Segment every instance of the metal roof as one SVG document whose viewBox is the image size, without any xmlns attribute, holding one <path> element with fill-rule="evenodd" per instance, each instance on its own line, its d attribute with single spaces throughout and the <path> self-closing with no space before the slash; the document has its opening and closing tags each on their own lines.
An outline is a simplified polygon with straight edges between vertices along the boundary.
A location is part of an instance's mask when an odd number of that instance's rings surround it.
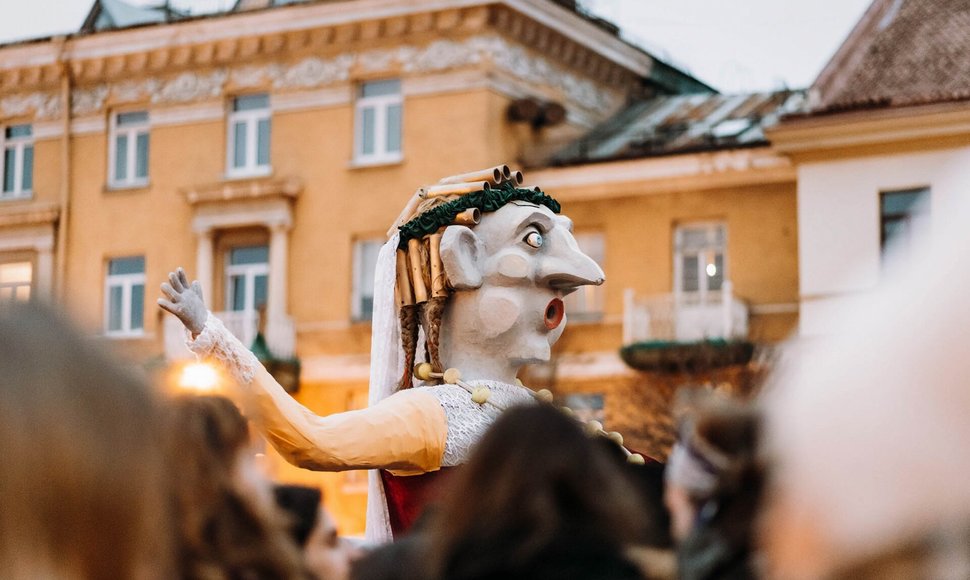
<svg viewBox="0 0 970 580">
<path fill-rule="evenodd" d="M 768 144 L 763 129 L 777 122 L 781 116 L 801 111 L 806 105 L 805 91 L 784 90 L 775 92 L 733 95 L 703 94 L 668 96 L 635 102 L 554 155 L 550 161 L 550 165 L 568 165 L 599 161 L 756 146 Z"/>
</svg>

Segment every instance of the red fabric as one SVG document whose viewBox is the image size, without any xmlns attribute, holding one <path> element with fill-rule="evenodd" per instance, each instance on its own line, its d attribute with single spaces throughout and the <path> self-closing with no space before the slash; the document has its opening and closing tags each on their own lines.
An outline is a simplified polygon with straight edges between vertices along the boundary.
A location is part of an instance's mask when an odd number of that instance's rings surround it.
<svg viewBox="0 0 970 580">
<path fill-rule="evenodd" d="M 443 482 L 447 480 L 454 468 L 445 467 L 437 471 L 414 476 L 396 476 L 384 470 L 380 471 L 384 487 L 387 504 L 392 535 L 396 538 L 410 529 L 428 503 L 436 498 Z"/>
</svg>

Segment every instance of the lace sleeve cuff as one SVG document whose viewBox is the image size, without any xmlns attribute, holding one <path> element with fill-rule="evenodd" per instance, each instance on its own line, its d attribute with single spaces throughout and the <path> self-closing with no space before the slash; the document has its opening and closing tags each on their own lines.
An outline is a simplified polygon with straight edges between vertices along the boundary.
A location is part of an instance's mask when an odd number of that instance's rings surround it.
<svg viewBox="0 0 970 580">
<path fill-rule="evenodd" d="M 220 363 L 238 380 L 243 383 L 250 383 L 253 379 L 260 364 L 255 355 L 244 346 L 235 336 L 230 333 L 219 319 L 209 312 L 202 332 L 193 340 L 190 333 L 185 345 L 198 356 L 214 359 Z"/>
</svg>

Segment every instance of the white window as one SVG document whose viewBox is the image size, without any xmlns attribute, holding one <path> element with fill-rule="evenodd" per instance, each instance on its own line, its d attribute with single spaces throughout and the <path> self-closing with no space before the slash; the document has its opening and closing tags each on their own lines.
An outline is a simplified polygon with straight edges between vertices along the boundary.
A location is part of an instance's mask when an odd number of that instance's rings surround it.
<svg viewBox="0 0 970 580">
<path fill-rule="evenodd" d="M 2 142 L 3 157 L 2 174 L 2 191 L 0 191 L 0 198 L 30 197 L 32 191 L 33 163 L 34 150 L 31 125 L 27 124 L 8 126 L 4 128 Z"/>
<path fill-rule="evenodd" d="M 596 320 L 601 319 L 604 311 L 604 286 L 585 285 L 578 288 L 565 298 L 566 312 L 570 322 L 589 320 Z M 575 238 L 581 251 L 590 257 L 603 268 L 605 261 L 605 237 L 601 232 L 575 233 Z"/>
<path fill-rule="evenodd" d="M 270 141 L 271 115 L 269 105 L 269 96 L 265 94 L 255 94 L 233 98 L 228 119 L 227 175 L 237 177 L 242 176 L 265 175 L 270 172 Z"/>
<path fill-rule="evenodd" d="M 9 263 L 0 264 L 0 303 L 17 300 L 18 301 L 25 301 L 30 298 L 32 277 L 32 264 L 29 262 L 13 262 Z"/>
<path fill-rule="evenodd" d="M 145 261 L 143 256 L 109 259 L 106 283 L 106 333 L 110 336 L 136 336 L 142 333 L 144 325 Z"/>
<path fill-rule="evenodd" d="M 356 104 L 355 161 L 362 164 L 374 164 L 395 162 L 401 160 L 402 138 L 402 101 L 400 80 L 393 79 L 361 83 Z"/>
<path fill-rule="evenodd" d="M 675 238 L 674 261 L 675 293 L 697 296 L 703 302 L 709 292 L 720 292 L 726 277 L 726 227 L 723 223 L 685 224 L 677 228 Z"/>
<path fill-rule="evenodd" d="M 255 245 L 253 246 L 241 246 L 230 249 L 227 259 L 226 272 L 226 302 L 227 310 L 238 312 L 255 312 L 266 303 L 267 299 L 269 270 L 268 255 L 268 245 Z"/>
<path fill-rule="evenodd" d="M 362 321 L 371 320 L 373 311 L 375 276 L 378 255 L 384 242 L 382 239 L 358 240 L 354 246 L 354 274 L 352 297 L 352 315 L 355 320 Z"/>
<path fill-rule="evenodd" d="M 144 111 L 116 113 L 111 116 L 109 150 L 109 185 L 113 187 L 132 187 L 146 185 L 148 180 L 149 136 L 148 112 Z"/>
</svg>

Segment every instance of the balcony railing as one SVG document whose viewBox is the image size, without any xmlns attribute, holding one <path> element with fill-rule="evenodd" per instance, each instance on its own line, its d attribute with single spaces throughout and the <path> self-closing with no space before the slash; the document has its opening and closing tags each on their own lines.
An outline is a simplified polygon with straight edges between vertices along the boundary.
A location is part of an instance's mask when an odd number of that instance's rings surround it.
<svg viewBox="0 0 970 580">
<path fill-rule="evenodd" d="M 282 317 L 277 319 L 271 318 L 266 321 L 264 338 L 270 351 L 274 357 L 281 359 L 292 359 L 295 354 L 295 326 L 291 317 Z M 213 314 L 222 321 L 226 328 L 248 348 L 252 347 L 258 333 L 259 326 L 259 312 L 252 310 L 250 311 L 232 311 L 214 312 Z M 166 355 L 169 360 L 185 358 L 192 355 L 184 345 L 185 335 L 181 322 L 170 316 L 165 316 L 165 345 Z"/>
<path fill-rule="evenodd" d="M 692 342 L 710 339 L 743 339 L 747 337 L 748 327 L 748 305 L 733 295 L 731 282 L 725 281 L 722 290 L 702 294 L 694 293 L 676 293 L 638 297 L 632 289 L 627 289 L 625 296 L 623 327 L 624 344 L 651 341 Z"/>
</svg>

